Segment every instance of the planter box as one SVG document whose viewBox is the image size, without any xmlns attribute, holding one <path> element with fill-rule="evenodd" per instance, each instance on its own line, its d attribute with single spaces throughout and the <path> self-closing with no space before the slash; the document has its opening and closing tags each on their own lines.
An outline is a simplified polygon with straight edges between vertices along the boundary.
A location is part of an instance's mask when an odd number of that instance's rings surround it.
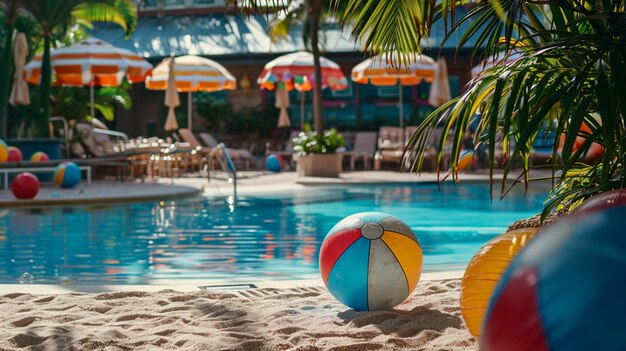
<svg viewBox="0 0 626 351">
<path fill-rule="evenodd" d="M 342 169 L 342 159 L 343 155 L 334 153 L 335 154 L 311 154 L 303 156 L 299 156 L 296 158 L 297 162 L 297 175 L 303 177 L 338 177 Z"/>
</svg>

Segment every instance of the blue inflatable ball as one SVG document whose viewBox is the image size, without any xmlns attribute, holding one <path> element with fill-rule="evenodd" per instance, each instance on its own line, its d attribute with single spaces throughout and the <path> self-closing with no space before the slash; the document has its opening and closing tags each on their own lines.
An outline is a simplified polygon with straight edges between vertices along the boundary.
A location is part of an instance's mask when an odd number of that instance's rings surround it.
<svg viewBox="0 0 626 351">
<path fill-rule="evenodd" d="M 595 211 L 588 211 L 572 214 L 558 221 L 541 231 L 519 254 L 504 273 L 492 296 L 485 316 L 480 342 L 480 349 L 484 351 L 499 350 L 515 351 L 538 350 L 624 350 L 626 346 L 624 335 L 626 328 L 626 301 L 623 288 L 626 281 L 626 206 L 621 206 Z"/>
<path fill-rule="evenodd" d="M 63 162 L 56 167 L 54 174 L 54 180 L 56 184 L 60 187 L 65 188 L 71 188 L 80 182 L 81 178 L 81 173 L 79 167 L 75 163 L 69 162 Z"/>
<path fill-rule="evenodd" d="M 267 157 L 266 162 L 266 167 L 268 171 L 276 173 L 281 172 L 281 171 L 284 167 L 284 162 L 281 156 L 276 154 L 272 154 Z"/>
</svg>

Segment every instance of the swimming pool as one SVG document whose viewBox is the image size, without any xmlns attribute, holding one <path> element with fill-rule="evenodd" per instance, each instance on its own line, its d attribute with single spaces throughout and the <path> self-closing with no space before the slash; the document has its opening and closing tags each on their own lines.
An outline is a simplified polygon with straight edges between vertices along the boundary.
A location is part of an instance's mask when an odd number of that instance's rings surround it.
<svg viewBox="0 0 626 351">
<path fill-rule="evenodd" d="M 33 209 L 10 209 L 0 211 L 0 283 L 111 284 L 148 284 L 211 280 L 248 281 L 259 279 L 297 279 L 317 277 L 319 247 L 328 230 L 345 216 L 362 211 L 379 211 L 392 214 L 406 222 L 416 233 L 424 252 L 424 271 L 463 269 L 476 250 L 492 237 L 502 232 L 512 221 L 528 217 L 540 212 L 545 195 L 544 190 L 532 190 L 525 196 L 519 191 L 512 193 L 503 201 L 495 200 L 490 204 L 488 184 L 465 183 L 460 186 L 445 184 L 439 189 L 432 184 L 364 185 L 313 187 L 290 191 L 280 196 L 249 196 L 239 198 L 234 208 L 223 198 L 193 197 L 171 201 L 97 206 L 57 207 Z"/>
</svg>

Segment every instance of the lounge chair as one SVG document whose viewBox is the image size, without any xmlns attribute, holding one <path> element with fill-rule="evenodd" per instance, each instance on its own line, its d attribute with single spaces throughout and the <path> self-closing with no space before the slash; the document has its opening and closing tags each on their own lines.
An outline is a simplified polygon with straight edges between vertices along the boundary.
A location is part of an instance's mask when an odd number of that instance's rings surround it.
<svg viewBox="0 0 626 351">
<path fill-rule="evenodd" d="M 401 163 L 405 145 L 403 139 L 404 130 L 399 127 L 384 126 L 380 128 L 378 138 L 378 150 L 375 155 L 374 170 L 380 170 L 382 166 L 382 163 L 395 163 L 399 164 Z"/>
<path fill-rule="evenodd" d="M 351 151 L 344 152 L 346 153 L 344 154 L 350 158 L 350 167 L 351 171 L 354 171 L 356 161 L 362 160 L 364 169 L 370 169 L 371 161 L 373 158 L 376 151 L 377 143 L 377 132 L 357 132 L 355 136 L 354 147 Z"/>
<path fill-rule="evenodd" d="M 202 151 L 210 155 L 219 144 L 219 143 L 210 133 L 199 133 L 200 138 L 204 144 L 204 147 L 189 129 L 182 128 L 177 131 L 182 141 L 189 142 L 191 146 L 195 148 L 200 147 Z M 250 170 L 250 163 L 252 160 L 252 155 L 247 149 L 234 149 L 228 148 L 227 151 L 232 159 L 233 162 L 239 165 L 243 165 L 246 170 Z"/>
</svg>

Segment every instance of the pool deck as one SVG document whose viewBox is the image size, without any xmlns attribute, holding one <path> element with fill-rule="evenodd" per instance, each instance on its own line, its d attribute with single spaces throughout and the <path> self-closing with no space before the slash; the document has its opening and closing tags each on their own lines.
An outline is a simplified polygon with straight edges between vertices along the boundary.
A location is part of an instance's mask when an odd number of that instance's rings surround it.
<svg viewBox="0 0 626 351">
<path fill-rule="evenodd" d="M 16 200 L 10 190 L 0 190 L 0 207 L 30 207 L 60 205 L 150 201 L 158 201 L 178 197 L 200 194 L 211 196 L 227 196 L 232 195 L 233 187 L 226 179 L 225 174 L 219 173 L 209 181 L 204 177 L 164 178 L 142 182 L 138 181 L 95 181 L 90 185 L 82 183 L 71 189 L 62 189 L 50 183 L 43 183 L 39 193 L 34 200 Z M 281 191 L 288 188 L 295 189 L 307 186 L 324 185 L 334 185 L 401 182 L 401 183 L 430 182 L 436 181 L 436 174 L 424 174 L 420 175 L 382 171 L 384 172 L 355 172 L 342 174 L 340 178 L 298 178 L 295 172 L 288 172 L 275 174 L 264 172 L 239 172 L 238 194 L 243 195 Z M 464 180 L 485 180 L 489 178 L 484 174 L 466 174 Z"/>
</svg>

